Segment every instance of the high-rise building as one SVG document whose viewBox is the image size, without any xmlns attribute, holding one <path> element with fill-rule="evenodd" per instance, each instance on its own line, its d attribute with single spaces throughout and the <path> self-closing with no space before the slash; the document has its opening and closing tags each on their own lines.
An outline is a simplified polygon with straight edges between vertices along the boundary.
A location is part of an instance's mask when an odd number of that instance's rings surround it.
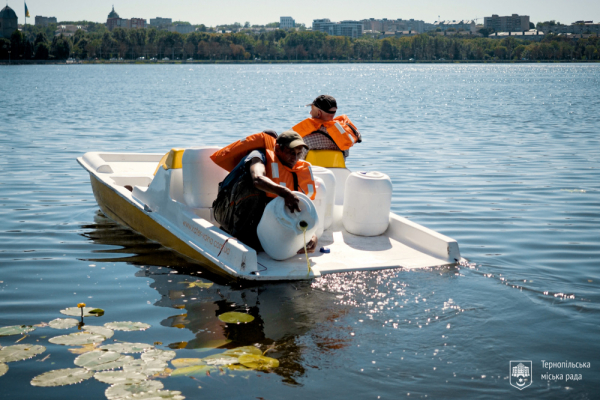
<svg viewBox="0 0 600 400">
<path fill-rule="evenodd" d="M 149 26 L 150 25 L 153 27 L 169 26 L 172 25 L 172 18 L 167 18 L 155 17 L 157 18 L 152 18 L 151 17 Z"/>
<path fill-rule="evenodd" d="M 38 26 L 42 26 L 46 27 L 50 24 L 52 23 L 57 24 L 57 19 L 58 18 L 54 17 L 35 16 L 35 25 Z"/>
<path fill-rule="evenodd" d="M 371 18 L 359 21 L 363 24 L 363 29 L 368 30 L 382 32 L 413 31 L 411 32 L 422 33 L 425 31 L 425 25 L 424 21 L 411 19 L 407 20 L 399 19 L 386 19 L 388 18 L 379 19 Z"/>
<path fill-rule="evenodd" d="M 332 22 L 328 19 L 317 19 L 313 20 L 312 29 L 314 31 L 321 31 L 333 36 L 346 36 L 350 37 L 355 38 L 362 36 L 363 32 L 363 24 L 358 21 L 352 21 L 348 20 L 339 22 Z"/>
<path fill-rule="evenodd" d="M 530 16 L 520 16 L 517 14 L 513 14 L 510 16 L 503 16 L 501 17 L 495 14 L 490 17 L 484 17 L 484 28 L 496 30 L 494 31 L 499 32 L 523 32 L 529 30 Z"/>
<path fill-rule="evenodd" d="M 474 20 L 447 20 L 443 21 L 437 21 L 432 25 L 433 31 L 440 27 L 441 31 L 447 31 L 447 30 L 452 28 L 456 31 L 465 31 L 474 34 L 476 33 L 476 24 Z"/>
<path fill-rule="evenodd" d="M 291 17 L 280 17 L 280 29 L 290 29 L 295 27 L 295 20 Z"/>
</svg>

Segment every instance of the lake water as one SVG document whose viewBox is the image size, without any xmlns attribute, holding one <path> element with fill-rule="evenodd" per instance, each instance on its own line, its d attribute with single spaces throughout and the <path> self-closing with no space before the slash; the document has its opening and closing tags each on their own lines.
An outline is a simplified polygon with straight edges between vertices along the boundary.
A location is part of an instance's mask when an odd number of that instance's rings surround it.
<svg viewBox="0 0 600 400">
<path fill-rule="evenodd" d="M 161 349 L 177 348 L 177 358 L 201 357 L 223 351 L 212 348 L 230 340 L 226 347 L 257 344 L 281 362 L 272 373 L 251 371 L 214 372 L 208 376 L 160 378 L 166 389 L 181 391 L 187 398 L 276 399 L 333 398 L 388 399 L 404 398 L 597 398 L 600 388 L 600 96 L 600 65 L 397 65 L 357 64 L 353 65 L 100 65 L 2 66 L 0 74 L 0 326 L 40 324 L 64 316 L 58 311 L 81 302 L 107 311 L 102 318 L 86 318 L 86 324 L 99 325 L 113 321 L 139 321 L 152 325 L 144 332 L 116 332 L 112 340 L 154 343 Z M 349 169 L 384 171 L 394 184 L 393 211 L 458 241 L 465 265 L 415 271 L 393 270 L 330 275 L 305 283 L 266 284 L 244 287 L 217 277 L 102 215 L 92 195 L 88 174 L 74 160 L 88 151 L 165 152 L 172 147 L 222 145 L 268 128 L 281 132 L 308 116 L 307 103 L 322 92 L 336 96 L 340 113 L 348 114 L 363 133 L 364 142 L 354 147 L 348 160 Z M 30 379 L 52 369 L 72 368 L 75 356 L 64 346 L 48 343 L 50 337 L 75 331 L 39 327 L 18 343 L 46 345 L 48 351 L 30 360 L 8 363 L 9 371 L 0 378 L 0 399 L 103 399 L 107 384 L 91 379 L 77 385 L 54 388 L 32 387 Z M 513 360 L 532 361 L 532 385 L 520 391 L 510 385 L 509 363 Z M 226 311 L 250 312 L 256 321 L 229 329 L 216 316 Z M 183 283 L 199 280 L 215 283 L 209 288 L 189 288 Z M 1 346 L 13 345 L 21 336 L 0 337 Z M 580 363 L 581 368 L 543 363 Z"/>
</svg>

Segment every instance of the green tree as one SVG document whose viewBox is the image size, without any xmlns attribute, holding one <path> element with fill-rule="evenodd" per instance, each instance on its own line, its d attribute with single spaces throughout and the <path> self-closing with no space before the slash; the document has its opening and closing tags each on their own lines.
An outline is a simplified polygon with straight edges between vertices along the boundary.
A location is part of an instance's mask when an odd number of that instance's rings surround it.
<svg viewBox="0 0 600 400">
<path fill-rule="evenodd" d="M 60 60 L 65 60 L 69 57 L 71 49 L 71 44 L 69 40 L 61 34 L 58 36 L 54 37 L 50 49 L 50 53 L 55 59 Z"/>
</svg>

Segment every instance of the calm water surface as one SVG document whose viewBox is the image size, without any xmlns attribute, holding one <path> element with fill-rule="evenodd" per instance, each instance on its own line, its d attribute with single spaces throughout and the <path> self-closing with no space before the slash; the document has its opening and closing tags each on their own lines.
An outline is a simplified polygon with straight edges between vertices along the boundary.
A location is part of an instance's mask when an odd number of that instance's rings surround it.
<svg viewBox="0 0 600 400">
<path fill-rule="evenodd" d="M 422 398 L 597 398 L 600 388 L 600 124 L 599 117 L 600 66 L 596 65 L 372 65 L 128 66 L 0 66 L 0 326 L 46 322 L 62 316 L 58 310 L 83 302 L 106 310 L 105 316 L 86 323 L 100 325 L 112 321 L 140 321 L 153 325 L 145 332 L 117 332 L 113 339 L 146 343 L 163 342 L 158 348 L 178 348 L 177 357 L 200 357 L 222 351 L 212 348 L 230 340 L 226 347 L 245 345 L 276 346 L 269 354 L 282 364 L 273 373 L 241 372 L 161 379 L 166 389 L 181 391 L 188 398 L 354 398 L 369 399 Z M 267 128 L 282 132 L 309 115 L 306 104 L 322 92 L 336 96 L 340 112 L 348 114 L 363 133 L 364 142 L 351 150 L 349 168 L 387 173 L 394 183 L 393 211 L 457 240 L 468 263 L 457 267 L 411 271 L 394 270 L 330 275 L 305 283 L 268 284 L 245 287 L 221 279 L 102 216 L 94 199 L 87 174 L 74 159 L 88 151 L 166 152 L 170 147 L 225 144 Z M 107 385 L 91 379 L 75 386 L 39 389 L 28 384 L 34 376 L 53 369 L 72 368 L 74 356 L 63 346 L 47 343 L 51 336 L 73 332 L 40 327 L 19 343 L 44 344 L 48 352 L 31 360 L 9 363 L 9 372 L 0 378 L 0 399 L 102 399 Z M 509 385 L 509 361 L 532 360 L 533 384 L 521 392 Z M 233 310 L 249 312 L 257 319 L 246 326 L 227 328 L 215 316 Z M 541 361 L 590 363 L 590 368 L 546 368 Z M 211 288 L 189 288 L 183 283 L 198 280 L 215 283 Z M 13 345 L 19 336 L 0 337 L 1 346 Z M 579 381 L 566 381 L 567 374 L 581 374 Z M 542 378 L 548 372 L 556 379 Z"/>
</svg>

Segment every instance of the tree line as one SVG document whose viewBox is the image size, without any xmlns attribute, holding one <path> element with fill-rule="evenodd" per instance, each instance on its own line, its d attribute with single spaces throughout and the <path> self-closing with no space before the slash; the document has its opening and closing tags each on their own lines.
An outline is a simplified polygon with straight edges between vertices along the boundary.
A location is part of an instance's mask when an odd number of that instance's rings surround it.
<svg viewBox="0 0 600 400">
<path fill-rule="evenodd" d="M 261 33 L 240 32 L 222 34 L 198 31 L 187 34 L 154 29 L 129 29 L 115 28 L 111 33 L 97 24 L 88 33 L 78 29 L 73 36 L 55 35 L 47 29 L 30 26 L 22 31 L 15 31 L 9 39 L 0 39 L 0 60 L 63 60 L 70 58 L 85 60 L 107 60 L 113 58 L 129 60 L 157 58 L 208 60 L 310 60 L 368 60 L 377 61 L 400 60 L 568 60 L 600 60 L 600 41 L 598 37 L 581 38 L 574 40 L 562 36 L 548 35 L 540 42 L 533 42 L 513 36 L 500 39 L 473 37 L 446 36 L 430 33 L 411 36 L 376 39 L 365 37 L 355 39 L 337 36 L 330 36 L 322 32 L 277 30 Z"/>
</svg>

